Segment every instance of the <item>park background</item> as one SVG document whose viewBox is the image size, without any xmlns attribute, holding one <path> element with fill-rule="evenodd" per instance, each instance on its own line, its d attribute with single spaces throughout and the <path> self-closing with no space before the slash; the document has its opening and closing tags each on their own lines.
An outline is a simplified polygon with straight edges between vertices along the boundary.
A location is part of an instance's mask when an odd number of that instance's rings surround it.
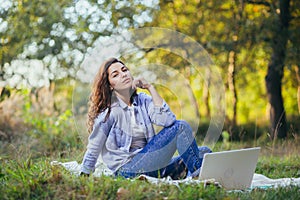
<svg viewBox="0 0 300 200">
<path fill-rule="evenodd" d="M 63 192 L 53 186 L 63 180 L 69 183 L 70 179 L 61 177 L 61 172 L 54 170 L 47 164 L 49 160 L 66 160 L 74 159 L 80 162 L 84 151 L 88 134 L 85 128 L 85 122 L 91 77 L 83 80 L 81 72 L 84 58 L 96 45 L 104 50 L 110 46 L 106 42 L 128 30 L 150 27 L 164 28 L 184 34 L 202 46 L 210 57 L 221 76 L 225 90 L 225 119 L 221 137 L 214 150 L 225 150 L 244 147 L 262 146 L 262 155 L 273 157 L 268 160 L 262 157 L 257 170 L 273 177 L 284 176 L 300 177 L 299 149 L 300 113 L 300 74 L 299 70 L 300 48 L 300 2 L 295 0 L 262 1 L 254 0 L 226 0 L 222 1 L 180 0 L 149 1 L 131 0 L 126 1 L 86 0 L 39 1 L 15 0 L 0 0 L 0 111 L 0 134 L 1 190 L 9 194 L 4 197 L 29 198 L 43 194 L 48 197 L 62 197 Z M 121 58 L 135 74 L 153 75 L 155 70 L 154 82 L 161 82 L 155 85 L 177 116 L 190 122 L 193 125 L 198 142 L 203 141 L 216 105 L 211 102 L 212 94 L 209 89 L 210 72 L 207 68 L 194 66 L 181 56 L 158 46 L 154 48 L 140 49 L 136 54 L 120 54 Z M 47 175 L 45 185 L 41 185 L 40 179 L 31 179 L 37 172 L 33 170 L 41 160 L 45 161 L 41 167 Z M 49 187 L 59 192 L 42 193 L 39 188 Z M 80 192 L 86 197 L 94 197 L 90 188 Z M 110 195 L 114 198 L 117 188 L 112 187 Z M 299 188 L 292 188 L 288 193 L 292 194 L 294 190 L 299 192 Z M 167 72 L 181 75 L 173 78 Z M 146 73 L 144 68 L 139 66 L 147 67 L 152 74 Z M 78 191 L 73 188 L 76 197 Z M 160 36 L 152 35 L 152 39 Z M 121 41 L 116 40 L 114 45 Z"/>
</svg>

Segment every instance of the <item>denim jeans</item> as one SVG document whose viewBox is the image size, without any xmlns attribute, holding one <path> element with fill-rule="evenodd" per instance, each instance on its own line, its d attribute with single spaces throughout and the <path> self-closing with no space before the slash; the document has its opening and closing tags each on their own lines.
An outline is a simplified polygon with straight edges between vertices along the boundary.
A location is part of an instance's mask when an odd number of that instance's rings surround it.
<svg viewBox="0 0 300 200">
<path fill-rule="evenodd" d="M 137 154 L 133 157 L 131 161 L 122 166 L 115 174 L 127 178 L 131 178 L 143 174 L 154 177 L 165 177 L 169 176 L 174 179 L 184 178 L 187 173 L 190 174 L 196 173 L 200 168 L 202 163 L 203 155 L 212 151 L 207 147 L 198 147 L 194 138 L 190 125 L 184 121 L 177 120 L 172 126 L 163 129 Z M 179 156 L 173 157 L 177 149 Z"/>
</svg>

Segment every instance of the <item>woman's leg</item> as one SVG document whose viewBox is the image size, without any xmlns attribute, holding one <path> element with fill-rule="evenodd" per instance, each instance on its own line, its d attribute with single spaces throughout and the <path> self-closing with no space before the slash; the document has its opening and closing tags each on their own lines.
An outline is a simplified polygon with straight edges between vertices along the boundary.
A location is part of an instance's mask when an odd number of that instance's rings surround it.
<svg viewBox="0 0 300 200">
<path fill-rule="evenodd" d="M 118 170 L 117 174 L 128 178 L 134 177 L 141 174 L 144 174 L 155 177 L 162 177 L 165 167 L 168 166 L 176 150 L 176 145 L 177 137 L 179 130 L 180 124 L 177 120 L 172 126 L 163 128 L 157 135 L 156 134 L 139 153 L 133 157 L 131 161 L 123 166 Z"/>
<path fill-rule="evenodd" d="M 118 170 L 117 174 L 126 177 L 134 177 L 140 174 L 145 174 L 151 176 L 158 177 L 162 177 L 173 173 L 172 168 L 173 166 L 176 173 L 176 167 L 175 169 L 176 162 L 182 164 L 183 161 L 185 165 L 188 169 L 191 174 L 201 167 L 202 158 L 200 158 L 200 152 L 193 136 L 191 127 L 184 121 L 177 121 L 171 126 L 165 128 L 161 131 L 145 146 L 141 152 L 134 156 L 130 162 L 126 164 Z M 177 149 L 181 157 L 181 162 L 178 161 L 169 163 Z M 184 169 L 181 164 L 177 169 Z M 180 170 L 177 172 L 181 172 Z"/>
<path fill-rule="evenodd" d="M 174 180 L 182 179 L 186 177 L 188 173 L 187 167 L 183 161 L 183 159 L 179 156 L 175 157 L 173 157 L 170 162 L 168 166 L 161 169 L 160 168 L 160 173 L 161 177 L 170 177 Z"/>
<path fill-rule="evenodd" d="M 190 176 L 195 177 L 193 176 L 198 176 L 199 172 L 200 172 L 200 168 L 194 172 L 192 173 L 188 171 L 183 159 L 182 158 L 181 156 L 177 156 L 172 158 L 171 161 L 168 166 L 159 170 L 159 173 L 155 172 L 153 172 L 147 175 L 151 175 L 157 177 L 158 173 L 160 176 L 161 177 L 165 177 L 169 176 L 170 177 L 174 180 L 182 179 Z M 201 165 L 204 155 L 204 154 L 213 152 L 208 147 L 204 146 L 200 146 L 199 148 L 198 146 L 199 152 L 199 157 L 201 160 Z"/>
<path fill-rule="evenodd" d="M 188 169 L 191 174 L 201 167 L 202 162 L 202 158 L 200 158 L 200 152 L 193 135 L 192 130 L 188 123 L 182 120 L 181 125 L 181 129 L 180 133 L 177 137 L 177 149 L 180 155 Z"/>
<path fill-rule="evenodd" d="M 201 165 L 202 167 L 202 163 L 204 155 L 204 154 L 213 152 L 211 150 L 211 149 L 206 146 L 200 146 L 199 148 L 198 146 L 199 152 L 199 158 L 201 161 Z M 194 177 L 199 175 L 201 167 L 199 168 L 195 171 L 194 172 L 188 171 L 187 176 L 188 177 Z"/>
</svg>

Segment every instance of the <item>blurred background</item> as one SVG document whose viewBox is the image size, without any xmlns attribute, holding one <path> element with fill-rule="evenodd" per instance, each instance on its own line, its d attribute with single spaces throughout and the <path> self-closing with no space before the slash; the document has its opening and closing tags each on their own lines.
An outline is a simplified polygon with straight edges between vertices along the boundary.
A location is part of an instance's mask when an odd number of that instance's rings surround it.
<svg viewBox="0 0 300 200">
<path fill-rule="evenodd" d="M 253 0 L 188 0 L 130 0 L 118 1 L 96 0 L 62 0 L 58 1 L 46 0 L 0 0 L 0 137 L 1 153 L 17 152 L 30 154 L 34 156 L 51 155 L 56 152 L 63 157 L 76 148 L 83 151 L 88 135 L 85 124 L 90 85 L 93 78 L 82 73 L 82 64 L 86 57 L 97 47 L 104 51 L 109 47 L 107 41 L 127 30 L 149 27 L 161 27 L 182 33 L 201 45 L 210 57 L 213 64 L 220 72 L 225 91 L 225 120 L 220 141 L 248 141 L 263 142 L 284 139 L 298 140 L 300 129 L 300 74 L 299 70 L 300 56 L 300 0 L 263 1 Z M 157 84 L 157 88 L 178 117 L 189 121 L 193 126 L 198 139 L 204 138 L 210 122 L 212 112 L 215 108 L 210 98 L 215 94 L 210 93 L 210 74 L 207 68 L 194 66 L 183 57 L 158 46 L 154 48 L 141 48 L 131 55 L 120 53 L 121 58 L 136 75 L 142 74 Z M 93 69 L 97 69 L 101 63 L 94 63 Z M 113 43 L 118 46 L 119 39 Z M 160 36 L 151 35 L 159 40 Z"/>
</svg>

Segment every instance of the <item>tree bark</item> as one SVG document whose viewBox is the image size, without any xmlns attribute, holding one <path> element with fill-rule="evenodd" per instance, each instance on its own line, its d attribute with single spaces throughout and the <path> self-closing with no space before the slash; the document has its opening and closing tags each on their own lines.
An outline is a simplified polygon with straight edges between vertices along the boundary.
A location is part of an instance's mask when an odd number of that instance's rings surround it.
<svg viewBox="0 0 300 200">
<path fill-rule="evenodd" d="M 187 94 L 191 102 L 195 109 L 195 114 L 198 119 L 200 118 L 199 105 L 198 107 L 197 99 L 196 99 L 188 81 L 185 81 L 184 83 L 185 87 L 187 90 Z"/>
<path fill-rule="evenodd" d="M 274 33 L 274 37 L 272 41 L 272 51 L 271 59 L 268 66 L 268 71 L 265 80 L 268 100 L 270 105 L 270 121 L 271 135 L 273 139 L 278 138 L 287 138 L 287 131 L 286 118 L 281 89 L 282 83 L 284 64 L 287 41 L 288 41 L 288 29 L 290 17 L 289 10 L 290 0 L 280 0 L 280 10 L 279 19 L 277 25 L 277 29 Z"/>
<path fill-rule="evenodd" d="M 231 122 L 233 127 L 236 125 L 237 107 L 237 94 L 235 84 L 235 76 L 236 54 L 234 51 L 230 51 L 229 54 L 229 59 L 228 57 L 229 62 L 228 71 L 228 85 L 229 89 L 233 96 L 232 103 L 233 114 Z"/>
<path fill-rule="evenodd" d="M 211 74 L 210 69 L 206 69 L 205 74 L 205 80 L 203 86 L 203 101 L 205 108 L 205 116 L 208 120 L 211 116 L 209 115 L 211 115 L 210 111 L 209 102 L 209 91 Z"/>
<path fill-rule="evenodd" d="M 191 68 L 189 68 L 187 67 L 185 71 L 185 76 L 187 80 L 188 80 L 190 81 L 184 81 L 185 88 L 187 89 L 187 94 L 191 102 L 195 109 L 195 114 L 198 119 L 200 118 L 199 106 L 198 105 L 197 100 L 191 87 L 191 83 L 190 85 L 191 79 L 190 79 L 191 77 Z"/>
<path fill-rule="evenodd" d="M 11 94 L 11 93 L 10 89 L 8 89 L 4 86 L 5 87 L 0 87 L 0 102 L 2 102 L 5 98 L 9 98 Z"/>
</svg>

